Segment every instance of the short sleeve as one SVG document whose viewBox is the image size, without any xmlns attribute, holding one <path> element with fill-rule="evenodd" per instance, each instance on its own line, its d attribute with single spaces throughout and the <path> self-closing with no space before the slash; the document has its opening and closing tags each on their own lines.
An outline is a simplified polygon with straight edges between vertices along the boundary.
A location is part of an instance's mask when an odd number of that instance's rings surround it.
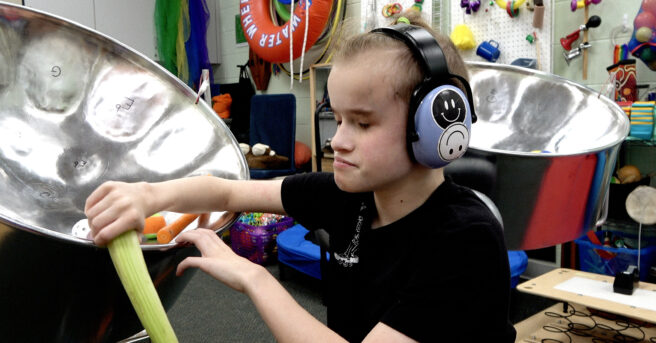
<svg viewBox="0 0 656 343">
<path fill-rule="evenodd" d="M 322 228 L 326 224 L 329 217 L 326 213 L 334 210 L 340 192 L 334 181 L 333 173 L 304 173 L 286 177 L 283 181 L 281 195 L 284 210 L 290 216 L 307 228 L 312 229 Z"/>
</svg>

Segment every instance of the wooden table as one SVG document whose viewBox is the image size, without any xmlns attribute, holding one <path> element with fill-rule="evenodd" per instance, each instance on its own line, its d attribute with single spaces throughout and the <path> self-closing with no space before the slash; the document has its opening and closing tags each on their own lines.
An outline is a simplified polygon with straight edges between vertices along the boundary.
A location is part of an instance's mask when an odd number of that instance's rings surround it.
<svg viewBox="0 0 656 343">
<path fill-rule="evenodd" d="M 656 323 L 656 311 L 629 305 L 583 294 L 558 289 L 554 288 L 564 282 L 576 277 L 608 283 L 610 287 L 609 296 L 613 295 L 612 288 L 614 277 L 563 268 L 559 268 L 518 285 L 517 290 L 528 293 L 570 303 L 579 304 L 594 309 L 632 318 L 651 323 Z M 653 292 L 653 299 L 649 293 L 649 302 L 656 303 L 656 285 L 644 282 L 640 282 L 638 288 L 647 291 Z"/>
<path fill-rule="evenodd" d="M 515 343 L 561 342 L 582 343 L 615 342 L 623 342 L 646 343 L 656 341 L 656 329 L 653 325 L 640 322 L 633 322 L 623 319 L 597 313 L 582 305 L 568 303 L 565 312 L 562 303 L 558 303 L 516 324 L 515 328 L 517 332 Z"/>
</svg>

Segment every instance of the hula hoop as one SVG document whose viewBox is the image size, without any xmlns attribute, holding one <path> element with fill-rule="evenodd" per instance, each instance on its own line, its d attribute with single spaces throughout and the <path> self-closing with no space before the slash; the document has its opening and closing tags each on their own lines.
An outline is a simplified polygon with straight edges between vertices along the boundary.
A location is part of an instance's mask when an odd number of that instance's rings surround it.
<svg viewBox="0 0 656 343">
<path fill-rule="evenodd" d="M 333 0 L 301 0 L 287 23 L 281 26 L 276 26 L 273 22 L 270 15 L 270 0 L 240 0 L 240 14 L 241 24 L 250 47 L 264 60 L 274 63 L 284 62 L 290 60 L 290 40 L 302 42 L 306 25 L 309 23 L 306 50 L 310 48 L 317 40 L 330 16 Z M 296 44 L 292 42 L 293 56 L 294 60 L 302 54 L 302 44 Z M 306 5 L 310 10 L 309 17 L 306 23 Z"/>
<path fill-rule="evenodd" d="M 291 15 L 289 11 L 285 5 L 279 0 L 273 0 L 273 2 L 275 6 L 276 11 L 278 15 L 284 22 L 288 22 L 290 19 Z"/>
</svg>

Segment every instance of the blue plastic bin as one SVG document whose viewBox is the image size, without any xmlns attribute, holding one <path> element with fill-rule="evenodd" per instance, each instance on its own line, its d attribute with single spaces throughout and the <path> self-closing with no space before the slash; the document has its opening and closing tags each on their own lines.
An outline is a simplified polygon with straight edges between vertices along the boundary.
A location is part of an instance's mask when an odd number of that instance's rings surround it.
<svg viewBox="0 0 656 343">
<path fill-rule="evenodd" d="M 618 248 L 608 247 L 592 243 L 586 235 L 574 240 L 578 247 L 580 270 L 600 274 L 615 276 L 618 272 L 625 271 L 629 265 L 638 265 L 638 249 Z M 651 242 L 645 242 L 644 237 L 640 253 L 640 280 L 645 281 L 649 273 L 649 269 L 654 263 L 654 259 L 656 256 L 656 248 Z M 611 231 L 612 235 L 630 239 L 637 242 L 637 237 L 617 232 Z M 603 231 L 595 232 L 600 241 L 603 241 Z M 611 256 L 601 256 L 606 254 L 600 254 L 599 251 L 605 251 L 613 255 Z"/>
</svg>

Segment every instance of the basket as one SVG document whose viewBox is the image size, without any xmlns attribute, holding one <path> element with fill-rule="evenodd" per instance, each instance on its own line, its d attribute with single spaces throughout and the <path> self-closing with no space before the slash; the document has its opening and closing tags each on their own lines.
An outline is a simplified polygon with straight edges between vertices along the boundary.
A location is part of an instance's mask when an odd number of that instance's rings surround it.
<svg viewBox="0 0 656 343">
<path fill-rule="evenodd" d="M 268 262 L 277 255 L 277 251 L 276 238 L 279 233 L 294 225 L 294 220 L 290 217 L 283 217 L 280 220 L 270 224 L 258 226 L 245 223 L 240 219 L 233 224 L 230 228 L 230 238 L 232 250 L 239 255 L 259 264 L 264 264 Z"/>
<path fill-rule="evenodd" d="M 638 249 L 622 248 L 617 248 L 600 245 L 592 243 L 588 237 L 585 235 L 575 240 L 578 247 L 580 269 L 583 271 L 614 276 L 619 272 L 625 271 L 631 265 L 637 265 L 638 261 Z M 640 280 L 645 281 L 648 276 L 650 267 L 654 264 L 654 259 L 656 256 L 656 248 L 652 242 L 646 242 L 643 238 L 642 246 L 640 250 Z M 613 236 L 632 240 L 637 243 L 637 238 L 622 233 L 611 231 Z M 603 241 L 603 231 L 595 232 L 600 241 Z"/>
</svg>

